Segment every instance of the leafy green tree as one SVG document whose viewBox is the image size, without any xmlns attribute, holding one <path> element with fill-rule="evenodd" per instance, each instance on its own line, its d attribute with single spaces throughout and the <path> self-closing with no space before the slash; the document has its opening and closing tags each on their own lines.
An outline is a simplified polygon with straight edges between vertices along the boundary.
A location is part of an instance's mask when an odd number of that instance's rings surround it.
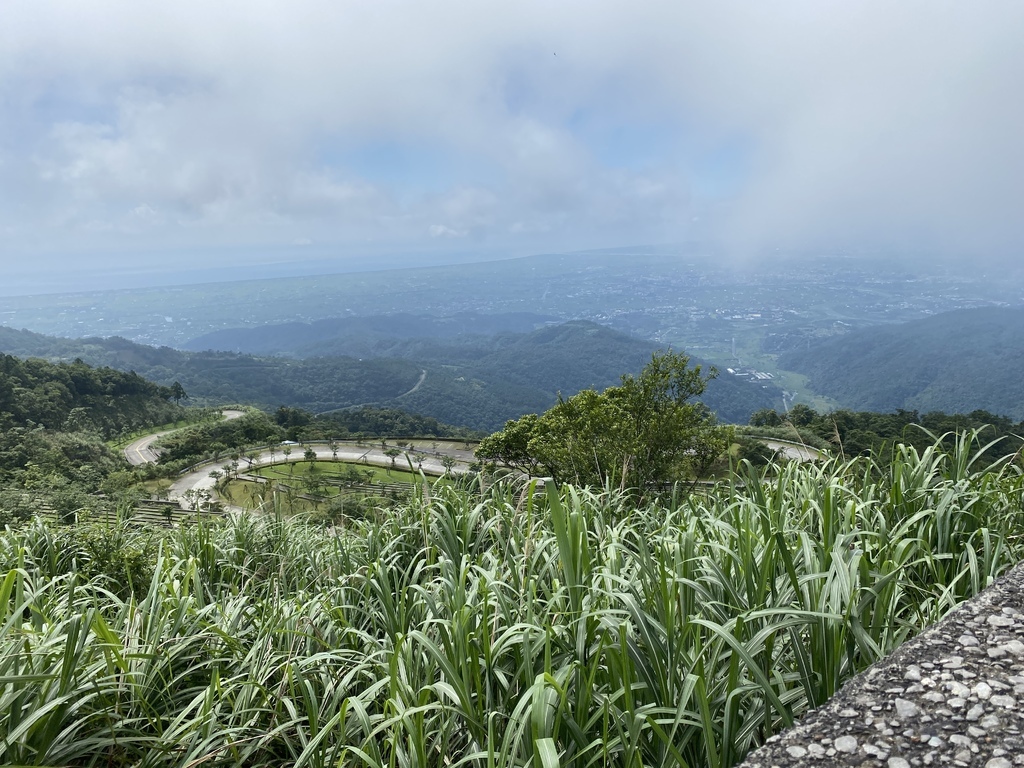
<svg viewBox="0 0 1024 768">
<path fill-rule="evenodd" d="M 396 459 L 402 452 L 397 448 L 392 447 L 387 449 L 383 451 L 384 455 L 390 458 L 391 461 L 390 468 L 387 470 L 389 475 L 391 471 L 396 468 Z"/>
<path fill-rule="evenodd" d="M 620 385 L 600 393 L 588 389 L 558 403 L 542 415 L 529 415 L 507 423 L 505 429 L 483 440 L 475 453 L 481 459 L 499 462 L 532 474 L 547 472 L 557 481 L 566 481 L 581 485 L 599 485 L 609 482 L 626 488 L 643 489 L 655 484 L 700 476 L 728 445 L 729 430 L 716 424 L 714 416 L 695 398 L 702 394 L 715 371 L 703 376 L 700 366 L 690 367 L 687 355 L 668 352 L 654 355 L 638 377 L 624 376 Z"/>
<path fill-rule="evenodd" d="M 762 441 L 754 438 L 741 436 L 738 440 L 737 460 L 745 460 L 756 467 L 761 467 L 780 460 L 780 453 L 775 449 L 771 448 Z"/>
<path fill-rule="evenodd" d="M 179 404 L 181 399 L 188 399 L 188 396 L 183 386 L 176 380 L 169 388 L 171 397 L 174 401 L 176 405 Z"/>
<path fill-rule="evenodd" d="M 751 415 L 749 422 L 750 426 L 767 427 L 777 427 L 783 424 L 782 419 L 775 409 L 760 409 Z"/>
<path fill-rule="evenodd" d="M 305 486 L 308 493 L 313 496 L 321 499 L 326 496 L 326 481 L 322 476 L 322 471 L 315 464 L 311 463 L 309 471 L 304 481 Z"/>
<path fill-rule="evenodd" d="M 811 424 L 818 415 L 811 407 L 801 403 L 793 406 L 787 413 L 787 420 L 797 427 L 807 426 Z"/>
<path fill-rule="evenodd" d="M 535 414 L 527 414 L 517 419 L 506 422 L 504 429 L 485 438 L 480 444 L 476 452 L 477 456 L 518 470 L 532 477 L 541 473 L 540 459 L 530 449 L 530 442 L 537 434 L 539 416 Z"/>
</svg>

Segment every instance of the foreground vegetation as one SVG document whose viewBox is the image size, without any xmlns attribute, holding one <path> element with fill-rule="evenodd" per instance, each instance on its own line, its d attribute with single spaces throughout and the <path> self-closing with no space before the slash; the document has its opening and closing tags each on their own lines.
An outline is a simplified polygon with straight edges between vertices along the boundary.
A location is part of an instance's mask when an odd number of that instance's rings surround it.
<svg viewBox="0 0 1024 768">
<path fill-rule="evenodd" d="M 964 439 L 950 452 L 899 448 L 884 466 L 864 459 L 821 466 L 787 464 L 769 481 L 751 471 L 706 493 L 635 505 L 621 494 L 562 487 L 436 488 L 431 497 L 329 530 L 279 515 L 249 515 L 161 534 L 123 527 L 104 531 L 46 527 L 41 521 L 0 536 L 0 758 L 5 764 L 187 766 L 241 765 L 322 766 L 731 766 L 755 745 L 831 695 L 842 682 L 984 587 L 1021 556 L 1024 484 L 1018 463 L 978 466 L 976 446 Z"/>
<path fill-rule="evenodd" d="M 989 444 L 983 456 L 991 462 L 1004 455 L 1020 452 L 1024 445 L 1024 421 L 1016 423 L 1006 417 L 981 410 L 960 414 L 939 412 L 919 413 L 915 411 L 897 410 L 892 413 L 860 412 L 842 410 L 820 413 L 799 403 L 784 414 L 768 409 L 754 413 L 748 426 L 736 431 L 772 438 L 801 442 L 814 447 L 825 449 L 842 457 L 861 455 L 882 455 L 888 459 L 897 444 L 910 444 L 922 451 L 939 439 L 945 448 L 952 450 L 961 434 L 977 430 Z"/>
</svg>

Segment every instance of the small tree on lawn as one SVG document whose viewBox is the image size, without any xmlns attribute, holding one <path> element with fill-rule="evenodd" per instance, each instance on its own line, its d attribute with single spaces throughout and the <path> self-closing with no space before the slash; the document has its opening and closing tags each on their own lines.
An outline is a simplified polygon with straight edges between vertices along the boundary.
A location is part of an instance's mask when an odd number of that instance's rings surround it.
<svg viewBox="0 0 1024 768">
<path fill-rule="evenodd" d="M 389 468 L 387 471 L 390 476 L 390 472 L 396 468 L 396 460 L 397 456 L 401 454 L 400 450 L 396 448 L 390 448 L 386 450 L 383 453 L 391 459 L 391 463 Z"/>
</svg>

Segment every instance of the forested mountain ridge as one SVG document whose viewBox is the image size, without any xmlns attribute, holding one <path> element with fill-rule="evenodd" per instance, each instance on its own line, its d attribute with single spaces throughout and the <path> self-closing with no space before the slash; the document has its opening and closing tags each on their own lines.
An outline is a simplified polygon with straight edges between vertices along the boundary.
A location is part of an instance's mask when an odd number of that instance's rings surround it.
<svg viewBox="0 0 1024 768">
<path fill-rule="evenodd" d="M 922 411 L 969 412 L 979 409 L 1024 420 L 1024 308 L 980 308 L 944 313 L 908 323 L 869 328 L 808 344 L 805 348 L 788 352 L 778 359 L 781 367 L 805 374 L 813 390 L 834 399 L 851 409 L 883 412 L 902 409 Z"/>
<path fill-rule="evenodd" d="M 227 352 L 185 352 L 167 347 L 151 347 L 116 337 L 106 338 L 64 339 L 2 328 L 0 332 L 0 350 L 18 355 L 60 360 L 79 358 L 91 364 L 131 371 L 164 385 L 179 381 L 195 404 L 220 405 L 226 402 L 243 402 L 271 409 L 283 405 L 294 405 L 317 411 L 389 400 L 414 387 L 422 372 L 416 364 L 396 359 L 359 360 L 351 358 L 297 360 L 278 357 L 260 357 Z"/>
<path fill-rule="evenodd" d="M 301 333 L 296 334 L 297 324 L 240 330 L 202 336 L 202 345 L 217 340 L 240 344 L 243 349 L 254 349 L 262 332 L 273 338 L 282 332 L 297 342 L 310 338 L 328 323 L 339 332 L 334 336 L 298 345 L 290 354 L 299 357 L 345 355 L 350 356 L 373 355 L 411 360 L 430 372 L 426 382 L 418 390 L 388 404 L 477 429 L 497 429 L 508 419 L 550 407 L 559 394 L 569 396 L 587 387 L 600 389 L 617 384 L 622 373 L 637 373 L 661 346 L 589 321 L 552 322 L 529 332 L 506 331 L 487 335 L 487 323 L 465 324 L 466 314 L 457 322 L 449 318 L 417 318 L 403 315 L 387 317 L 352 318 L 301 325 Z M 775 388 L 737 380 L 724 374 L 710 384 L 703 401 L 724 420 L 744 422 L 755 411 L 781 402 L 781 393 Z M 544 318 L 524 313 L 497 316 L 492 324 L 527 324 Z M 457 328 L 473 328 L 471 333 L 452 334 Z M 705 362 L 693 357 L 693 364 L 710 368 Z M 355 331 L 366 328 L 374 329 L 369 335 Z"/>
<path fill-rule="evenodd" d="M 109 437 L 125 427 L 170 421 L 180 416 L 180 408 L 170 402 L 176 395 L 172 389 L 146 380 L 133 372 L 124 373 L 108 367 L 94 368 L 79 360 L 72 363 L 52 363 L 37 359 L 22 360 L 10 355 L 0 354 L 0 429 L 41 426 L 48 429 L 72 431 L 91 430 Z"/>
<path fill-rule="evenodd" d="M 220 352 L 192 352 L 144 346 L 118 338 L 69 340 L 4 329 L 0 330 L 0 350 L 54 358 L 80 357 L 88 362 L 131 370 L 163 384 L 179 381 L 196 403 L 212 405 L 239 401 L 270 409 L 284 405 L 322 412 L 365 404 L 398 408 L 471 429 L 490 431 L 527 412 L 541 412 L 554 404 L 560 394 L 567 397 L 585 388 L 601 389 L 618 383 L 622 373 L 638 373 L 660 346 L 584 320 L 541 327 L 531 332 L 434 338 L 378 339 L 374 345 L 382 356 L 359 359 L 355 347 L 367 341 L 359 337 L 332 339 L 321 345 L 308 345 L 306 351 L 334 353 L 301 359 Z M 779 405 L 782 397 L 776 389 L 722 375 L 710 383 L 703 400 L 724 421 L 745 422 L 754 411 Z"/>
<path fill-rule="evenodd" d="M 557 325 L 547 326 L 527 334 L 502 334 L 492 337 L 464 337 L 445 342 L 411 339 L 392 348 L 392 353 L 420 360 L 428 359 L 442 363 L 439 372 L 432 368 L 428 380 L 433 382 L 398 400 L 397 406 L 428 414 L 450 423 L 463 423 L 475 429 L 493 430 L 525 413 L 545 411 L 560 395 L 567 397 L 587 387 L 599 390 L 618 384 L 623 373 L 638 373 L 660 346 L 588 321 L 573 321 Z M 745 422 L 753 412 L 782 400 L 775 387 L 765 388 L 722 374 L 711 382 L 701 400 L 724 421 Z M 480 416 L 472 423 L 457 421 L 457 415 L 469 406 Z M 711 367 L 695 357 L 690 362 L 709 372 Z"/>
<path fill-rule="evenodd" d="M 341 355 L 361 357 L 382 355 L 377 345 L 383 343 L 385 347 L 399 339 L 422 338 L 447 339 L 467 334 L 488 335 L 510 332 L 529 332 L 555 318 L 531 313 L 507 313 L 483 314 L 472 312 L 461 312 L 448 316 L 438 316 L 406 313 L 330 318 L 307 323 L 294 322 L 246 328 L 226 329 L 205 334 L 181 345 L 182 349 L 193 351 L 217 350 L 259 355 L 273 354 L 294 357 Z"/>
<path fill-rule="evenodd" d="M 123 467 L 124 458 L 103 441 L 124 431 L 180 420 L 186 410 L 173 402 L 177 392 L 145 380 L 136 374 L 89 366 L 82 362 L 51 363 L 38 359 L 21 360 L 9 355 L 0 355 L 0 525 L 32 515 L 42 503 L 62 514 L 99 503 L 95 493 L 105 491 L 111 500 L 123 488 L 109 480 Z"/>
</svg>

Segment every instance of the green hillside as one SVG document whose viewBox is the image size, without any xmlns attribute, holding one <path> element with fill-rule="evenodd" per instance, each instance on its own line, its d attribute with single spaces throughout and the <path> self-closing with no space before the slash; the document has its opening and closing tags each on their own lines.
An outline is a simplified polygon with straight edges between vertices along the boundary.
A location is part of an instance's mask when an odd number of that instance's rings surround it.
<svg viewBox="0 0 1024 768">
<path fill-rule="evenodd" d="M 555 403 L 559 393 L 567 397 L 585 388 L 603 389 L 619 383 L 622 373 L 637 374 L 660 346 L 587 321 L 578 321 L 542 328 L 528 334 L 505 334 L 490 338 L 468 337 L 444 343 L 413 339 L 393 347 L 390 353 L 440 362 L 440 367 L 432 367 L 423 387 L 397 401 L 403 408 L 436 416 L 443 421 L 466 424 L 477 429 L 492 430 L 525 413 L 543 411 Z M 776 389 L 766 389 L 722 375 L 711 382 L 702 400 L 724 421 L 745 422 L 752 413 L 780 400 Z M 473 414 L 473 422 L 458 421 L 459 413 Z M 692 364 L 708 366 L 695 357 Z"/>
<path fill-rule="evenodd" d="M 224 352 L 185 352 L 165 347 L 152 347 L 117 338 L 63 339 L 0 328 L 0 351 L 21 356 L 35 356 L 53 360 L 81 359 L 91 364 L 132 371 L 165 386 L 179 380 L 194 404 L 220 405 L 226 402 L 243 402 L 267 408 L 289 405 L 320 411 L 388 400 L 412 388 L 420 378 L 421 370 L 416 364 L 396 359 L 359 360 L 351 358 L 296 360 L 277 357 L 262 357 Z"/>
<path fill-rule="evenodd" d="M 104 441 L 125 431 L 181 420 L 185 410 L 173 402 L 174 392 L 131 373 L 91 367 L 81 362 L 54 364 L 39 359 L 25 360 L 0 354 L 0 526 L 31 516 L 43 505 L 63 515 L 80 509 L 116 505 L 125 486 L 115 479 L 125 460 Z"/>
<path fill-rule="evenodd" d="M 956 311 L 898 325 L 875 327 L 808 344 L 805 348 L 782 355 L 779 360 L 780 367 L 805 374 L 812 390 L 832 398 L 852 409 L 883 412 L 899 409 L 964 413 L 980 409 L 1024 420 L 1024 308 L 985 308 Z"/>
<path fill-rule="evenodd" d="M 429 373 L 421 386 L 413 393 L 391 401 L 391 405 L 476 429 L 491 430 L 524 413 L 544 410 L 555 402 L 559 393 L 569 396 L 585 388 L 601 389 L 618 383 L 622 373 L 637 373 L 660 346 L 585 320 L 551 324 L 526 333 L 511 332 L 485 334 L 486 324 L 475 326 L 474 334 L 442 335 L 434 321 L 425 318 L 423 335 L 407 336 L 416 325 L 403 316 L 400 322 L 378 318 L 349 318 L 348 331 L 364 328 L 376 329 L 373 333 L 341 332 L 331 338 L 299 343 L 319 333 L 320 324 L 305 325 L 302 333 L 288 325 L 288 337 L 297 343 L 294 354 L 299 357 L 372 355 L 412 360 Z M 745 422 L 754 411 L 779 404 L 782 394 L 773 386 L 764 387 L 723 376 L 711 382 L 703 401 L 725 421 Z M 261 329 L 242 329 L 217 337 L 224 341 L 256 343 Z M 262 329 L 271 339 L 278 337 L 280 325 Z M 400 327 L 405 330 L 388 337 L 379 332 Z M 532 315 L 506 315 L 527 323 Z M 708 365 L 694 357 L 694 364 Z"/>
<path fill-rule="evenodd" d="M 528 332 L 555 318 L 531 313 L 509 313 L 481 314 L 473 312 L 461 312 L 448 316 L 418 315 L 403 313 L 332 318 L 306 323 L 297 322 L 265 325 L 252 328 L 231 328 L 205 334 L 180 345 L 184 349 L 193 351 L 218 350 L 260 355 L 270 354 L 297 357 L 323 355 L 380 356 L 379 346 L 387 347 L 393 340 L 413 338 L 450 338 L 467 334 L 483 335 L 510 332 Z"/>
<path fill-rule="evenodd" d="M 601 389 L 617 383 L 622 373 L 637 373 L 659 346 L 593 323 L 581 321 L 543 327 L 530 332 L 424 338 L 375 338 L 372 357 L 365 357 L 368 338 L 360 335 L 337 337 L 303 346 L 304 359 L 221 352 L 192 352 L 144 346 L 118 338 L 73 340 L 48 337 L 23 331 L 0 329 L 0 350 L 55 359 L 81 358 L 87 362 L 129 370 L 166 385 L 178 380 L 197 404 L 244 402 L 271 409 L 284 405 L 322 412 L 366 404 L 398 408 L 471 429 L 491 431 L 524 413 L 546 411 L 561 393 L 567 397 L 585 388 Z M 745 422 L 754 411 L 777 406 L 782 399 L 778 390 L 723 376 L 712 382 L 703 400 L 724 421 Z M 266 334 L 276 339 L 278 332 L 271 327 Z"/>
<path fill-rule="evenodd" d="M 22 360 L 10 355 L 0 354 L 0 428 L 37 428 L 71 431 L 93 431 L 108 437 L 116 434 L 123 428 L 170 421 L 180 417 L 181 409 L 172 402 L 174 395 L 171 389 L 146 380 L 134 373 L 126 373 L 108 368 L 94 368 L 80 361 L 56 364 L 37 359 Z"/>
</svg>

